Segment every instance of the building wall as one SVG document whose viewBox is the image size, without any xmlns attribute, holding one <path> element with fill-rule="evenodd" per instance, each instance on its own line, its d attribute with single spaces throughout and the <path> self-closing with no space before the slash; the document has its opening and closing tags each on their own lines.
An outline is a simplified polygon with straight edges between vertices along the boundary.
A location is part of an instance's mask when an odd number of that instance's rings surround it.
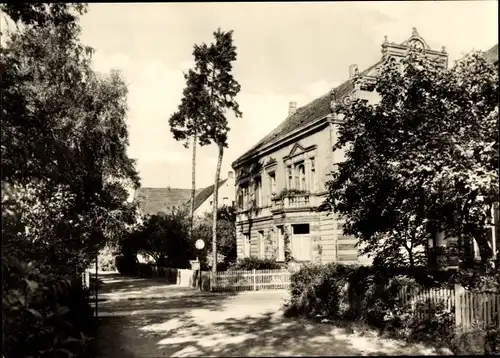
<svg viewBox="0 0 500 358">
<path fill-rule="evenodd" d="M 231 206 L 235 200 L 235 184 L 234 177 L 231 172 L 231 174 L 223 185 L 219 187 L 218 194 L 218 206 L 219 208 L 226 204 L 226 205 Z M 212 212 L 213 206 L 213 199 L 214 197 L 212 193 L 195 211 L 195 215 L 201 216 L 208 212 Z M 228 198 L 225 201 L 224 198 Z"/>
<path fill-rule="evenodd" d="M 277 225 L 284 225 L 291 233 L 291 226 L 295 223 L 309 223 L 312 252 L 312 261 L 326 262 L 337 261 L 354 261 L 364 263 L 372 263 L 368 257 L 359 255 L 359 249 L 356 245 L 357 241 L 354 237 L 344 236 L 342 230 L 342 218 L 324 212 L 316 213 L 309 210 L 285 210 L 278 214 L 271 212 L 271 194 L 267 172 L 275 170 L 276 176 L 276 193 L 280 192 L 286 185 L 287 175 L 284 160 L 295 149 L 298 143 L 303 148 L 317 146 L 308 155 L 314 155 L 316 166 L 317 184 L 311 192 L 315 198 L 315 205 L 320 205 L 326 194 L 326 182 L 331 180 L 331 172 L 336 168 L 335 164 L 343 162 L 345 158 L 345 148 L 333 151 L 332 147 L 338 140 L 339 124 L 342 119 L 332 114 L 326 125 L 321 129 L 311 134 L 306 134 L 301 138 L 259 158 L 259 163 L 263 165 L 262 176 L 262 194 L 263 204 L 255 211 L 241 210 L 237 217 L 237 235 L 238 257 L 242 257 L 244 253 L 244 234 L 249 233 L 251 246 L 250 255 L 258 255 L 258 231 L 263 231 L 265 236 L 269 234 L 268 244 L 271 248 L 265 253 L 272 252 L 276 245 L 276 235 L 272 234 L 276 229 Z M 430 50 L 427 45 L 414 28 L 411 37 L 403 44 L 390 43 L 386 40 L 382 46 L 383 58 L 394 58 L 398 61 L 404 56 L 407 50 L 407 44 L 420 42 L 430 56 L 438 59 L 443 67 L 447 66 L 447 55 L 444 50 L 440 52 Z M 367 89 L 373 85 L 378 69 L 374 67 L 363 74 L 362 78 L 353 78 L 354 89 L 348 96 L 364 99 L 373 104 L 379 103 L 380 98 L 379 94 L 372 90 Z M 240 187 L 242 181 L 237 178 L 236 202 L 239 203 Z"/>
</svg>

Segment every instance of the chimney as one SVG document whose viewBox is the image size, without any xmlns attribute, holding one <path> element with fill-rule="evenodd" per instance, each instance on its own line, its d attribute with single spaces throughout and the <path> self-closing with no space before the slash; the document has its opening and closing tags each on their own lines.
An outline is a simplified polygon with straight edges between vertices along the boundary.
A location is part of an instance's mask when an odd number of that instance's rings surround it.
<svg viewBox="0 0 500 358">
<path fill-rule="evenodd" d="M 234 177 L 233 171 L 229 171 L 228 174 L 228 179 L 231 179 L 231 181 Z"/>
<path fill-rule="evenodd" d="M 358 75 L 358 66 L 355 64 L 353 64 L 349 66 L 349 81 Z"/>
<path fill-rule="evenodd" d="M 289 107 L 288 116 L 289 116 L 293 115 L 296 111 L 297 107 L 297 102 L 291 102 L 289 103 Z"/>
</svg>

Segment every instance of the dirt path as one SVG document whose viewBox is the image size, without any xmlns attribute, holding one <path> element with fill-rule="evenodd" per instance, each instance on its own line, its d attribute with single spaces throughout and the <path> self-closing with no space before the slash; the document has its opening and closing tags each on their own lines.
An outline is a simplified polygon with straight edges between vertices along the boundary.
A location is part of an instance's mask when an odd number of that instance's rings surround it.
<svg viewBox="0 0 500 358">
<path fill-rule="evenodd" d="M 119 279 L 109 275 L 104 281 L 100 297 L 108 300 L 99 304 L 99 328 L 95 356 L 109 358 L 214 356 L 297 356 L 322 355 L 326 356 L 349 355 L 432 355 L 436 352 L 413 345 L 409 347 L 401 342 L 351 334 L 327 324 L 317 324 L 306 320 L 284 318 L 280 309 L 286 291 L 243 292 L 236 294 L 215 294 L 164 284 L 156 280 Z"/>
</svg>

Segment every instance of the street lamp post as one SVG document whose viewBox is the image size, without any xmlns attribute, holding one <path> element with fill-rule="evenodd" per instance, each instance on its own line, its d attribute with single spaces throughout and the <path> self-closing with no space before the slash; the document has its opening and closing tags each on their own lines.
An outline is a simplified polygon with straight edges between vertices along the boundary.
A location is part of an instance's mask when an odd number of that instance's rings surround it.
<svg viewBox="0 0 500 358">
<path fill-rule="evenodd" d="M 199 280 L 199 285 L 201 291 L 202 289 L 202 278 L 201 263 L 199 260 L 198 255 L 196 258 L 197 263 L 198 262 Z M 197 240 L 196 240 L 195 244 L 196 250 L 197 248 L 200 252 L 201 254 L 201 250 L 205 247 L 205 244 L 203 240 L 199 239 Z"/>
</svg>

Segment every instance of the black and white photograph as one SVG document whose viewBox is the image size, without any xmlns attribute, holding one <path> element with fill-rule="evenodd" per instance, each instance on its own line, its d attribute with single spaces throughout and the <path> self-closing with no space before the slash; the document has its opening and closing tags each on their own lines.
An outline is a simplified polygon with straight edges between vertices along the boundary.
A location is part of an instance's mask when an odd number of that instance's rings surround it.
<svg viewBox="0 0 500 358">
<path fill-rule="evenodd" d="M 498 0 L 447 1 L 155 2 L 80 3 L 52 2 L 0 2 L 0 59 L 2 262 L 2 358 L 91 358 L 381 356 L 500 355 L 500 246 Z"/>
</svg>

